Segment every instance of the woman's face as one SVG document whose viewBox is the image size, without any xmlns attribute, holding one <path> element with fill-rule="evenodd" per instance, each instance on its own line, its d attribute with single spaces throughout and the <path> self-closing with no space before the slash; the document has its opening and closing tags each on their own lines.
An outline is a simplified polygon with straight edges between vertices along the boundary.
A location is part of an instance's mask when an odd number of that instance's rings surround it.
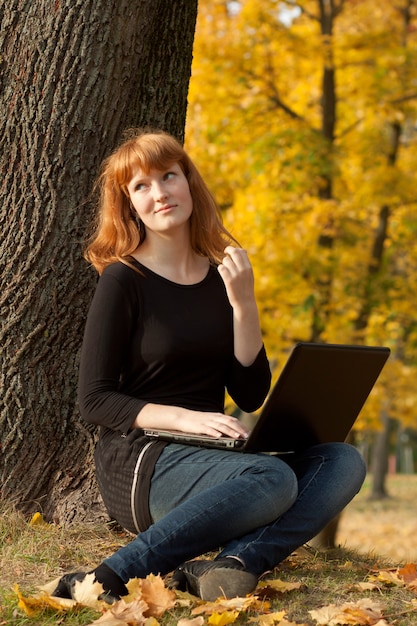
<svg viewBox="0 0 417 626">
<path fill-rule="evenodd" d="M 139 168 L 133 171 L 133 175 L 127 187 L 132 204 L 136 212 L 146 229 L 154 232 L 167 234 L 188 225 L 193 208 L 193 204 L 188 182 L 178 162 L 163 170 L 151 170 L 147 175 Z"/>
</svg>

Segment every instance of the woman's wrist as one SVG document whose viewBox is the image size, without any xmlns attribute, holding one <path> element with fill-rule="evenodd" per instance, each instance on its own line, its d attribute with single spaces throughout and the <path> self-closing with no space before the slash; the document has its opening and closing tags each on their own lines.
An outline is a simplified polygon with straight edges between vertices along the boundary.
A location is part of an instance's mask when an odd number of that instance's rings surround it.
<svg viewBox="0 0 417 626">
<path fill-rule="evenodd" d="M 136 417 L 132 426 L 133 428 L 140 429 L 148 428 L 165 429 L 170 429 L 179 430 L 179 426 L 184 416 L 184 412 L 189 410 L 180 407 L 169 405 L 162 405 L 151 403 L 147 403 L 140 411 Z"/>
</svg>

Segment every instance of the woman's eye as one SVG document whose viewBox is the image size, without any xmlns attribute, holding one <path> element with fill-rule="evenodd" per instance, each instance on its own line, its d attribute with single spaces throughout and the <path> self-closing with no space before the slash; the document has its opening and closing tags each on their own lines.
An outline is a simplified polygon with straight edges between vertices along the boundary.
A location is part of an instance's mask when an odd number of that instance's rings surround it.
<svg viewBox="0 0 417 626">
<path fill-rule="evenodd" d="M 140 191 L 144 189 L 145 188 L 145 184 L 143 183 L 139 183 L 137 184 L 136 184 L 134 189 L 136 190 L 134 191 Z"/>
<path fill-rule="evenodd" d="M 168 180 L 176 176 L 175 172 L 167 172 L 164 177 L 166 181 L 167 180 Z"/>
</svg>

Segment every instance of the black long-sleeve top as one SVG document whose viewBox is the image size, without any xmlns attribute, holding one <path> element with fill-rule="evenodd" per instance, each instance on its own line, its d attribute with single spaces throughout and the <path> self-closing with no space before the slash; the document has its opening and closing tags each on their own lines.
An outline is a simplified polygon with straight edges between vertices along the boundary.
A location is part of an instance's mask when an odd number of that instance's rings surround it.
<svg viewBox="0 0 417 626">
<path fill-rule="evenodd" d="M 100 277 L 87 319 L 82 350 L 79 378 L 79 404 L 82 416 L 86 421 L 100 426 L 100 436 L 95 455 L 97 477 L 101 493 L 109 514 L 132 532 L 146 529 L 152 522 L 148 506 L 148 496 L 153 469 L 164 444 L 149 441 L 140 429 L 132 429 L 132 425 L 140 410 L 148 403 L 179 406 L 187 409 L 220 412 L 224 410 L 225 388 L 242 411 L 252 412 L 261 405 L 269 389 L 271 378 L 268 360 L 263 347 L 252 365 L 244 368 L 234 356 L 233 312 L 222 280 L 216 268 L 212 266 L 203 280 L 195 285 L 180 285 L 164 278 L 132 260 L 141 273 L 122 263 L 109 265 Z"/>
<path fill-rule="evenodd" d="M 99 280 L 88 316 L 83 344 L 79 380 L 79 403 L 82 416 L 90 423 L 101 425 L 103 429 L 127 433 L 142 407 L 148 402 L 185 407 L 189 409 L 220 412 L 224 410 L 225 387 L 232 398 L 243 411 L 251 412 L 261 405 L 269 389 L 271 377 L 265 350 L 261 350 L 254 363 L 248 367 L 241 366 L 233 354 L 233 315 L 222 279 L 215 268 L 211 268 L 203 281 L 193 285 L 179 285 L 158 275 L 135 261 L 142 275 L 121 263 L 115 263 L 106 268 Z"/>
</svg>

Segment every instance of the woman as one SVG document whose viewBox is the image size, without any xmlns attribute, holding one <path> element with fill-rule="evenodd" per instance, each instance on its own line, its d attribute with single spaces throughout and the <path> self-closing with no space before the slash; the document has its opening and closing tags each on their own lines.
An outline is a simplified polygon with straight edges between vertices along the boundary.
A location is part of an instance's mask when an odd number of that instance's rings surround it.
<svg viewBox="0 0 417 626">
<path fill-rule="evenodd" d="M 252 269 L 247 255 L 223 226 L 217 206 L 192 161 L 174 138 L 162 132 L 140 132 L 123 143 L 105 162 L 99 181 L 101 196 L 99 225 L 85 256 L 101 274 L 87 320 L 80 367 L 79 400 L 82 417 L 101 428 L 95 456 L 98 484 L 109 515 L 138 536 L 93 570 L 109 602 L 128 593 L 124 584 L 131 578 L 175 571 L 170 585 L 191 591 L 206 600 L 244 595 L 254 590 L 259 577 L 320 531 L 357 494 L 365 475 L 364 463 L 354 447 L 340 443 L 319 445 L 284 459 L 273 455 L 236 453 L 153 441 L 144 436 L 143 428 L 163 428 L 213 436 L 247 437 L 247 428 L 237 419 L 224 414 L 224 389 L 243 411 L 252 412 L 262 405 L 272 379 L 259 325 Z M 86 574 L 74 573 L 63 576 L 55 593 L 70 597 L 74 583 Z M 189 560 L 221 547 L 215 560 Z"/>
</svg>

